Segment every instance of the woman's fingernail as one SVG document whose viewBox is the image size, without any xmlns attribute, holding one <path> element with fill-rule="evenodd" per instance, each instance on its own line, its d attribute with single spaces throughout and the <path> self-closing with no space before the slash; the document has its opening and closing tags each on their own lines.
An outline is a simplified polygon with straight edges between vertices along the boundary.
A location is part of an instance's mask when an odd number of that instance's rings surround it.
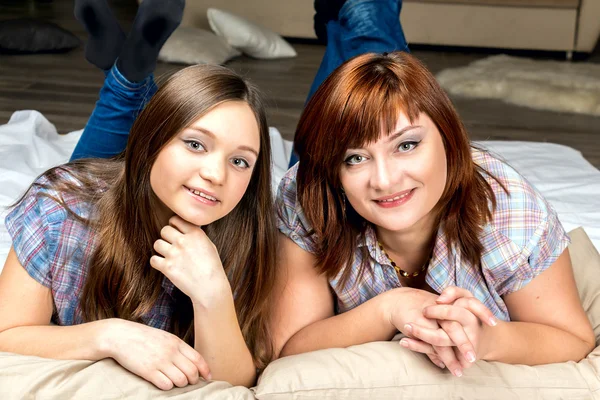
<svg viewBox="0 0 600 400">
<path fill-rule="evenodd" d="M 409 344 L 407 343 L 409 342 L 403 339 L 401 340 L 400 341 L 400 345 L 406 348 L 408 348 Z"/>
<path fill-rule="evenodd" d="M 495 326 L 497 325 L 497 321 L 496 318 L 492 317 L 490 317 L 489 320 L 489 322 L 491 326 Z"/>
<path fill-rule="evenodd" d="M 462 371 L 460 369 L 456 369 L 454 372 L 455 376 L 460 377 L 462 377 Z"/>
<path fill-rule="evenodd" d="M 475 352 L 470 351 L 468 353 L 467 351 L 466 357 L 469 362 L 474 362 L 476 361 L 476 357 L 474 353 Z"/>
<path fill-rule="evenodd" d="M 210 372 L 207 376 L 207 380 L 212 380 L 212 375 Z"/>
<path fill-rule="evenodd" d="M 412 326 L 408 324 L 407 323 L 404 327 L 404 330 L 408 332 L 408 333 L 412 333 Z"/>
<path fill-rule="evenodd" d="M 441 367 L 439 368 L 443 369 L 445 368 L 445 364 L 442 363 L 442 362 L 438 362 L 440 363 L 437 363 L 438 367 Z"/>
</svg>

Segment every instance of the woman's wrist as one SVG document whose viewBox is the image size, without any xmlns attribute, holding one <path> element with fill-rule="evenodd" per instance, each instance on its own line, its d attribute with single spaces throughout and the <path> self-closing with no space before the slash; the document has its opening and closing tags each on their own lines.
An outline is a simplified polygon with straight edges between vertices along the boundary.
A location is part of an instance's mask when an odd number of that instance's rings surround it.
<svg viewBox="0 0 600 400">
<path fill-rule="evenodd" d="M 497 326 L 491 327 L 487 324 L 483 323 L 481 332 L 479 348 L 477 350 L 477 358 L 482 360 L 489 361 L 498 361 L 498 348 L 497 344 L 501 342 L 495 337 L 505 326 L 505 322 L 498 320 Z M 496 346 L 493 344 L 496 343 Z"/>
<path fill-rule="evenodd" d="M 383 323 L 389 328 L 394 331 L 399 330 L 397 315 L 401 314 L 400 309 L 403 303 L 403 298 L 405 298 L 412 289 L 410 288 L 397 288 L 385 292 L 380 295 L 380 313 Z"/>
</svg>

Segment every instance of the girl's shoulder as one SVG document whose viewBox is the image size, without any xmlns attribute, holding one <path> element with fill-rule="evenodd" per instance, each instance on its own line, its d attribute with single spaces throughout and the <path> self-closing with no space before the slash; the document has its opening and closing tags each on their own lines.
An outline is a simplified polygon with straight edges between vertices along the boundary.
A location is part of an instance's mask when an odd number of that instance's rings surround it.
<svg viewBox="0 0 600 400">
<path fill-rule="evenodd" d="M 70 186 L 74 187 L 82 185 L 75 175 L 68 167 L 59 167 L 48 171 L 36 179 L 25 194 L 15 206 L 7 215 L 5 221 L 6 228 L 12 239 L 12 246 L 21 264 L 33 278 L 45 286 L 50 287 L 55 267 L 64 265 L 73 253 L 71 249 L 88 242 L 92 231 L 84 221 L 90 216 L 90 207 L 78 197 L 63 188 Z"/>
</svg>

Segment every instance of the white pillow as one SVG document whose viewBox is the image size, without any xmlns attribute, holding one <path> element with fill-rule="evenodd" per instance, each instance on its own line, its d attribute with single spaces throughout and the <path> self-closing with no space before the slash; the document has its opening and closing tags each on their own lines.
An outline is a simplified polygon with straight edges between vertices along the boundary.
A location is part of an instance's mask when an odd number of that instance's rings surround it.
<svg viewBox="0 0 600 400">
<path fill-rule="evenodd" d="M 208 21 L 212 29 L 216 34 L 225 38 L 230 45 L 240 50 L 244 53 L 252 57 L 262 59 L 269 59 L 295 57 L 297 54 L 293 47 L 283 39 L 280 35 L 270 30 L 255 24 L 241 17 L 219 9 L 209 8 L 207 12 Z"/>
<path fill-rule="evenodd" d="M 178 27 L 172 34 L 163 46 L 159 54 L 159 60 L 167 62 L 171 62 L 189 64 L 208 64 L 219 65 L 224 63 L 234 57 L 241 55 L 239 51 L 228 44 L 226 40 L 209 31 L 192 27 Z"/>
</svg>

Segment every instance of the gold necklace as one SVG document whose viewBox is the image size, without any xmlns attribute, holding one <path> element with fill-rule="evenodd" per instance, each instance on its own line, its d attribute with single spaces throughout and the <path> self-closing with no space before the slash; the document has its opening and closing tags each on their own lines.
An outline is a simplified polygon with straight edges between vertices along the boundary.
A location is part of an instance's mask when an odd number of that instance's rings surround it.
<svg viewBox="0 0 600 400">
<path fill-rule="evenodd" d="M 401 275 L 401 276 L 409 279 L 414 278 L 420 275 L 420 273 L 426 270 L 428 263 L 425 263 L 420 270 L 416 271 L 412 273 L 409 273 L 405 271 L 399 267 L 397 265 L 389 255 L 384 248 L 380 241 L 378 240 L 377 242 L 381 250 L 391 263 L 392 267 L 396 270 L 397 274 Z"/>
</svg>

